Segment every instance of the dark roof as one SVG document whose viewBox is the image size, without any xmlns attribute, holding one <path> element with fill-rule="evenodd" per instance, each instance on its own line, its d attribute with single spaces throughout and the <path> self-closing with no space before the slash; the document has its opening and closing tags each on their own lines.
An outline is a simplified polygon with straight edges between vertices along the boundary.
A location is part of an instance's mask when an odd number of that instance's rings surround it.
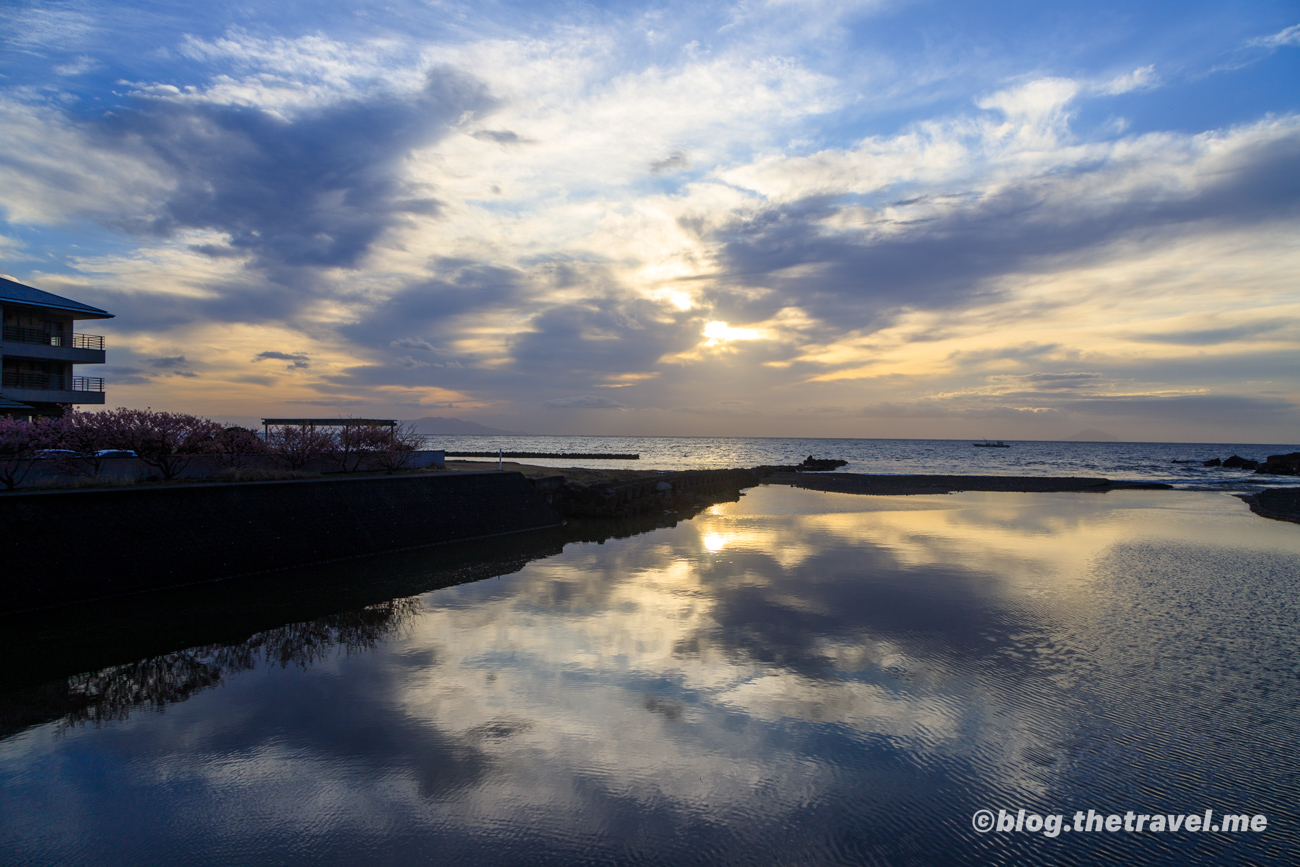
<svg viewBox="0 0 1300 867">
<path fill-rule="evenodd" d="M 104 310 L 31 287 L 0 276 L 0 302 L 11 302 L 61 310 L 79 314 L 77 318 L 113 318 L 113 314 L 109 314 Z"/>
<path fill-rule="evenodd" d="M 0 410 L 34 410 L 31 406 L 0 396 Z"/>
</svg>

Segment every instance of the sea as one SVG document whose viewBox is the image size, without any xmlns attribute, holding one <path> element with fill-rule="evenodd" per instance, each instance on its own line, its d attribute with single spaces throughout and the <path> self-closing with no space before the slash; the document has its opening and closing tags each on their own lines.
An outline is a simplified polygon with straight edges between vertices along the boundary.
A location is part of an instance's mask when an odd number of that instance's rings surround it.
<svg viewBox="0 0 1300 867">
<path fill-rule="evenodd" d="M 1300 485 L 1300 477 L 1262 475 L 1249 471 L 1203 466 L 1211 458 L 1225 459 L 1233 455 L 1260 461 L 1271 455 L 1300 451 L 1300 444 L 1124 442 L 1008 441 L 1009 448 L 982 448 L 967 440 L 820 438 L 610 436 L 447 436 L 426 436 L 425 448 L 475 452 L 491 451 L 575 454 L 637 454 L 637 460 L 582 459 L 526 459 L 526 463 L 544 466 L 620 469 L 679 470 L 797 464 L 808 457 L 841 459 L 848 462 L 839 472 L 879 474 L 928 474 L 1101 477 L 1106 479 L 1165 483 L 1184 490 L 1249 492 L 1271 487 Z"/>
</svg>

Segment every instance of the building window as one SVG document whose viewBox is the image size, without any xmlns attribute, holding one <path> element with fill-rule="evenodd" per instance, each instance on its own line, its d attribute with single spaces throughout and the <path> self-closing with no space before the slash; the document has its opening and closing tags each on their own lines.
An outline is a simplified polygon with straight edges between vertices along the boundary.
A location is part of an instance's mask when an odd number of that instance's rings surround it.
<svg viewBox="0 0 1300 867">
<path fill-rule="evenodd" d="M 60 362 L 5 358 L 3 364 L 3 388 L 46 390 L 65 390 L 70 387 L 68 380 L 68 365 Z"/>
</svg>

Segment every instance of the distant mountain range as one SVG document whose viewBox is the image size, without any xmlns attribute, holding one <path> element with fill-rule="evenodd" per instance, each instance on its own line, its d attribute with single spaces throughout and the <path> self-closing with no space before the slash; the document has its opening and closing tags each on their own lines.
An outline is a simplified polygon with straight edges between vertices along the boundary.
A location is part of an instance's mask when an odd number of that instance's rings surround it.
<svg viewBox="0 0 1300 867">
<path fill-rule="evenodd" d="M 469 421 L 447 417 L 425 417 L 410 421 L 417 433 L 423 435 L 526 435 L 519 432 L 494 428 Z"/>
<path fill-rule="evenodd" d="M 1118 442 L 1119 438 L 1109 433 L 1096 429 L 1090 428 L 1070 436 L 1064 438 L 1065 441 L 1100 442 Z"/>
</svg>

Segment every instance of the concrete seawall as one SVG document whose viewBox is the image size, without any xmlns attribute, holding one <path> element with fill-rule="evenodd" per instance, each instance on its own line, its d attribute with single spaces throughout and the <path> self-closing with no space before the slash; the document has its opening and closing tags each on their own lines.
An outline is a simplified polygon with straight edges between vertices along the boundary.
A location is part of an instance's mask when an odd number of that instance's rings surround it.
<svg viewBox="0 0 1300 867">
<path fill-rule="evenodd" d="M 0 611 L 13 611 L 113 596 L 355 556 L 560 525 L 558 512 L 518 473 L 485 472 L 410 476 L 352 477 L 269 482 L 15 493 L 0 496 L 0 565 Z"/>
<path fill-rule="evenodd" d="M 28 490 L 70 485 L 93 476 L 112 483 L 142 481 L 159 478 L 159 472 L 137 457 L 106 457 L 101 459 L 97 474 L 88 461 L 79 459 L 62 462 L 52 459 L 34 459 L 18 488 Z M 242 455 L 228 461 L 209 454 L 192 456 L 175 476 L 177 480 L 214 478 L 234 469 L 249 471 L 271 471 L 288 469 L 269 455 Z M 411 453 L 402 469 L 424 469 L 444 466 L 446 453 L 442 450 L 420 450 Z M 305 473 L 338 473 L 340 468 L 337 462 L 319 455 L 300 468 Z M 383 471 L 383 467 L 373 461 L 361 460 L 356 471 Z"/>
</svg>

